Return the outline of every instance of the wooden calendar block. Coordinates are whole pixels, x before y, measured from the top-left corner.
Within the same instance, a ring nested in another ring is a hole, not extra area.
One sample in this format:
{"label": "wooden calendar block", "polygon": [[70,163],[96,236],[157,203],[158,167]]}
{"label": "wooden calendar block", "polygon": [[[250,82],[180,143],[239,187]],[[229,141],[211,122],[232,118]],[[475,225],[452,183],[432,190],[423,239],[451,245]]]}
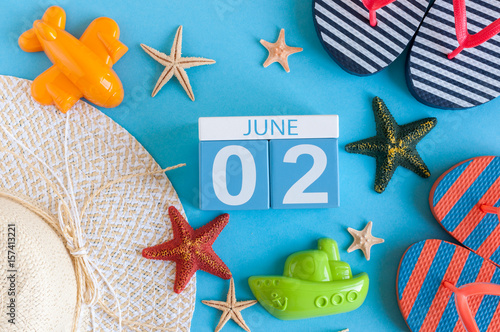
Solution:
{"label": "wooden calendar block", "polygon": [[315,138],[338,138],[338,134],[339,128],[337,115],[299,115],[297,116],[287,115],[281,116],[256,116],[250,117],[246,116],[226,117],[205,117],[199,118],[199,141],[234,140],[292,139]]}
{"label": "wooden calendar block", "polygon": [[273,209],[306,208],[331,208],[339,206],[339,197],[338,148],[338,143],[336,138],[329,138],[325,139],[304,139],[270,140],[270,165],[271,205]]}
{"label": "wooden calendar block", "polygon": [[314,208],[339,207],[338,170],[338,149],[337,140],[339,133],[338,115],[284,115],[279,116],[223,117],[205,117],[199,119],[200,159],[200,208],[204,210],[229,210],[268,209],[270,205],[274,208]]}
{"label": "wooden calendar block", "polygon": [[230,140],[226,141],[200,141],[200,209],[205,210],[233,210],[268,209],[270,204],[269,189],[269,153],[267,140],[253,140],[241,141]]}

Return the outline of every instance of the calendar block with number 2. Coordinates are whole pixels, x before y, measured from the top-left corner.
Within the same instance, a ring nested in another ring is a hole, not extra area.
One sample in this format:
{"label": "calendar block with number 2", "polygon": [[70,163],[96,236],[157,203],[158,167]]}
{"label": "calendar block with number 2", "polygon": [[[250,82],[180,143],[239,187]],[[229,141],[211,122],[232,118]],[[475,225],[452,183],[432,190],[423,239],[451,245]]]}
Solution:
{"label": "calendar block with number 2", "polygon": [[209,117],[199,119],[200,159],[200,209],[205,210],[247,210],[254,209],[331,208],[339,206],[338,136],[339,128],[338,115],[312,115],[310,116],[266,116],[244,117]]}

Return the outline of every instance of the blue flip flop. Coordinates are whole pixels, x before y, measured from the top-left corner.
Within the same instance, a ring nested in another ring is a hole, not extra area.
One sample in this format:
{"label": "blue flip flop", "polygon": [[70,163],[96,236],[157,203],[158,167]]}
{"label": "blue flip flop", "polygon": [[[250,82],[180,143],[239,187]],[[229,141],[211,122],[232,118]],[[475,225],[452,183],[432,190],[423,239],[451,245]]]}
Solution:
{"label": "blue flip flop", "polygon": [[500,3],[496,0],[467,0],[467,7],[464,0],[436,0],[428,12],[419,29],[407,58],[406,70],[407,84],[409,89],[416,99],[428,106],[445,109],[460,109],[473,107],[487,102],[500,95],[500,67],[498,63],[500,56],[500,25]]}
{"label": "blue flip flop", "polygon": [[401,54],[415,34],[426,12],[430,0],[313,0],[313,13],[316,30],[319,38],[329,55],[345,70],[350,73],[361,76],[370,75],[378,72],[388,66]]}

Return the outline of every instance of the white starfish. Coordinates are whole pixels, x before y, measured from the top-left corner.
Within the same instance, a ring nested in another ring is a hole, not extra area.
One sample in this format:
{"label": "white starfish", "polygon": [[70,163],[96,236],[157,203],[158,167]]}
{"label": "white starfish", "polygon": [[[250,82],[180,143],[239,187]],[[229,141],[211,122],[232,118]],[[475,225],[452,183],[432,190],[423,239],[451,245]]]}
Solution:
{"label": "white starfish", "polygon": [[347,251],[349,253],[355,250],[359,249],[363,251],[365,257],[369,262],[370,258],[370,251],[372,246],[378,244],[383,243],[384,239],[379,238],[372,236],[371,232],[373,223],[370,220],[363,230],[359,231],[352,228],[347,228],[348,232],[352,235],[354,239],[353,242]]}
{"label": "white starfish", "polygon": [[175,75],[188,95],[191,100],[195,100],[191,85],[185,69],[197,66],[215,64],[215,60],[197,57],[181,57],[182,37],[182,25],[177,30],[173,45],[172,46],[170,55],[160,52],[146,45],[142,44],[141,45],[145,52],[158,62],[162,64],[165,68],[160,76],[152,93],[153,98],[165,84]]}
{"label": "white starfish", "polygon": [[228,292],[226,301],[211,301],[203,300],[202,303],[209,306],[220,310],[223,312],[221,316],[218,324],[214,332],[220,331],[225,324],[231,319],[232,319],[242,328],[246,331],[250,332],[249,328],[246,324],[242,316],[241,311],[257,303],[257,300],[241,301],[236,301],[234,281],[231,277],[230,283],[230,287]]}

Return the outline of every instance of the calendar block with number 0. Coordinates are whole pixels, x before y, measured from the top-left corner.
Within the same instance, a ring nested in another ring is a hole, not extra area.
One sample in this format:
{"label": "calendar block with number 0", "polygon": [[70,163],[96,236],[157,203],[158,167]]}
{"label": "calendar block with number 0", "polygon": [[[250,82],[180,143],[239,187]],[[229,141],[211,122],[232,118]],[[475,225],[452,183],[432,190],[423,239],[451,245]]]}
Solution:
{"label": "calendar block with number 0", "polygon": [[297,208],[330,208],[339,206],[338,136],[339,128],[338,115],[313,115],[311,116],[267,116],[245,117],[212,117],[199,119],[200,159],[200,208],[204,210],[240,210],[276,208],[280,209]]}
{"label": "calendar block with number 0", "polygon": [[200,208],[204,210],[255,209],[268,209],[270,200],[269,193],[269,175],[268,142],[263,140],[233,141],[200,141],[200,198]]}

